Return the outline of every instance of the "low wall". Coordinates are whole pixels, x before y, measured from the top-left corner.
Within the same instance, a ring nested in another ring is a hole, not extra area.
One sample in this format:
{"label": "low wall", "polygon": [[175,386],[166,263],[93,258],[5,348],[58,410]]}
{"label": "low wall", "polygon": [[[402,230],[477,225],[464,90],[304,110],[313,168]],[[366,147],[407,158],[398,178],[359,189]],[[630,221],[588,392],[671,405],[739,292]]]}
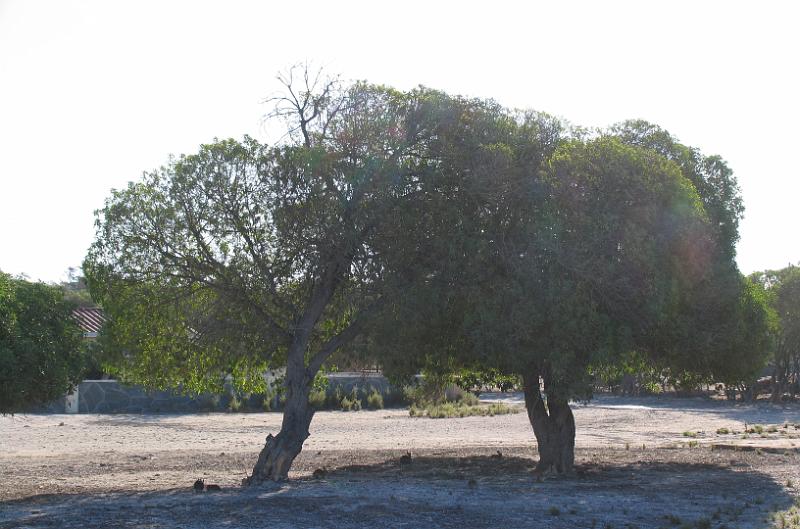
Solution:
{"label": "low wall", "polygon": [[[219,395],[207,393],[196,395],[182,395],[176,392],[147,390],[139,386],[126,386],[115,380],[85,380],[77,387],[77,404],[75,408],[78,413],[157,413],[161,412],[176,413],[188,413],[222,411],[228,410],[231,399],[230,393]],[[374,388],[386,396],[393,390],[387,379],[380,374],[370,373],[334,373],[327,376],[329,380],[328,392],[332,394],[337,386],[344,395],[354,388],[364,391]],[[67,409],[66,397],[53,402],[40,411],[47,413],[65,413]],[[245,409],[257,410],[263,407],[261,395],[252,395],[243,404]]]}
{"label": "low wall", "polygon": [[[220,398],[210,394],[192,395],[182,395],[176,392],[148,390],[138,386],[126,386],[115,380],[85,380],[78,385],[77,392],[77,413],[123,413],[168,412],[184,413],[207,411],[213,411],[220,403]],[[62,398],[50,404],[44,411],[52,413],[66,413],[66,398]]]}

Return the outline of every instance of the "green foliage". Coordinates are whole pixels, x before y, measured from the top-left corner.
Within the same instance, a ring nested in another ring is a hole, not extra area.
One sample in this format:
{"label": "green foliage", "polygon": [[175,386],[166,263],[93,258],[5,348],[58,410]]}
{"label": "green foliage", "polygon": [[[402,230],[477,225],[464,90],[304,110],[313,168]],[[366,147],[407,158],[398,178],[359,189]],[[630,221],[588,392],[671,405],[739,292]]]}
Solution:
{"label": "green foliage", "polygon": [[609,133],[625,143],[652,151],[676,164],[685,178],[689,180],[701,199],[704,209],[710,220],[709,226],[714,230],[713,237],[717,240],[726,260],[735,257],[735,245],[739,238],[738,225],[744,213],[744,208],[738,184],[732,171],[720,156],[704,156],[698,149],[682,145],[665,130],[654,124],[641,120],[631,120],[612,126]]}
{"label": "green foliage", "polygon": [[312,389],[309,395],[309,404],[315,409],[319,410],[325,408],[326,398],[326,394],[325,390],[316,389]]}
{"label": "green foliage", "polygon": [[0,272],[0,413],[13,413],[44,404],[61,396],[79,382],[85,366],[85,349],[82,342],[82,334],[70,315],[74,305],[65,300],[63,292],[60,288],[13,278]]}
{"label": "green foliage", "polygon": [[368,394],[366,399],[368,409],[373,410],[378,410],[384,408],[384,400],[382,395],[377,389],[373,388]]}
{"label": "green foliage", "polygon": [[466,392],[462,392],[453,399],[453,402],[465,405],[466,406],[476,406],[480,404],[479,398],[475,395],[471,393]]}
{"label": "green foliage", "polygon": [[362,402],[359,396],[357,388],[353,387],[348,395],[343,397],[340,403],[341,409],[343,411],[360,411],[362,408]]}
{"label": "green foliage", "polygon": [[472,416],[490,416],[520,413],[523,409],[519,407],[511,407],[502,403],[494,403],[487,405],[474,405],[461,402],[443,402],[438,404],[432,403],[428,403],[422,406],[412,405],[409,409],[409,416],[413,417],[444,418],[460,418]]}
{"label": "green foliage", "polygon": [[521,387],[521,383],[519,376],[503,374],[498,369],[461,369],[454,378],[456,384],[463,389],[467,391],[474,392],[497,390],[504,392]]}
{"label": "green foliage", "polygon": [[318,372],[315,376],[311,386],[312,390],[320,391],[322,392],[326,392],[329,386],[329,380],[327,376],[322,372]]}

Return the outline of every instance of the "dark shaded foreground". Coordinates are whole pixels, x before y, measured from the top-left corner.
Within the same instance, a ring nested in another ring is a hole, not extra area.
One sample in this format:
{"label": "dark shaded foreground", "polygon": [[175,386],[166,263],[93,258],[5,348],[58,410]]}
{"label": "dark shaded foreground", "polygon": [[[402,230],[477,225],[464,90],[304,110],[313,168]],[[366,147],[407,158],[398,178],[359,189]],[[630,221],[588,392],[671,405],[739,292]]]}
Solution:
{"label": "dark shaded foreground", "polygon": [[791,508],[793,491],[777,481],[781,470],[798,466],[798,454],[764,454],[692,449],[667,450],[586,452],[572,477],[546,477],[540,482],[532,473],[536,460],[519,455],[450,457],[442,455],[414,456],[410,464],[394,457],[372,464],[343,466],[327,473],[322,479],[305,478],[285,483],[243,488],[227,488],[217,493],[193,493],[190,488],[161,491],[39,495],[0,504],[0,528],[104,528],[108,527],[175,528],[300,528],[435,527],[658,528],[662,527],[769,528],[769,514]]}

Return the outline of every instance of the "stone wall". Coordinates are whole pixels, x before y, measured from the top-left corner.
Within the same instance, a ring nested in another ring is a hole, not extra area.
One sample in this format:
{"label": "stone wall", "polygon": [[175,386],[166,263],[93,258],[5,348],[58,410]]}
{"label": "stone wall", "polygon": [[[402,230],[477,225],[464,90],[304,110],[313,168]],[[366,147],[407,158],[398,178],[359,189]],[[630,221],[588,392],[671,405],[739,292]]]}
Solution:
{"label": "stone wall", "polygon": [[[174,392],[149,390],[136,386],[125,386],[114,380],[85,380],[77,387],[78,407],[78,413],[131,413],[162,412],[185,413],[207,411],[213,411],[220,403],[220,398],[210,394],[192,395],[182,395]],[[65,413],[65,399],[63,398],[50,404],[44,411],[52,413]]]}
{"label": "stone wall", "polygon": [[[176,392],[148,390],[138,386],[126,386],[115,380],[84,380],[77,388],[78,405],[77,409],[78,413],[183,413],[226,411],[230,408],[231,392],[221,395],[207,394],[193,395],[182,395]],[[393,391],[387,379],[381,375],[373,373],[335,373],[329,375],[328,393],[333,393],[338,386],[342,394],[348,394],[353,388],[364,393],[372,388],[376,389],[384,395],[388,395]],[[245,399],[240,397],[243,410],[258,410],[263,408],[263,395],[250,395]],[[46,413],[65,413],[65,398],[61,398],[39,411]],[[278,407],[277,398],[273,403],[273,409]]]}

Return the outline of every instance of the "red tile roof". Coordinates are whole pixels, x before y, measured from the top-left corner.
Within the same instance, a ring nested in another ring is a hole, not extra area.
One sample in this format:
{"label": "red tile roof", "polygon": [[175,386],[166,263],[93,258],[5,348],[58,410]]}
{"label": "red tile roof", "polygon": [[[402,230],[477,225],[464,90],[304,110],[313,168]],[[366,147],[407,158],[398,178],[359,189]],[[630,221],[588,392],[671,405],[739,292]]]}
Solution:
{"label": "red tile roof", "polygon": [[89,334],[94,335],[100,331],[106,319],[102,309],[95,307],[80,307],[73,310],[73,318],[74,318],[85,335]]}

